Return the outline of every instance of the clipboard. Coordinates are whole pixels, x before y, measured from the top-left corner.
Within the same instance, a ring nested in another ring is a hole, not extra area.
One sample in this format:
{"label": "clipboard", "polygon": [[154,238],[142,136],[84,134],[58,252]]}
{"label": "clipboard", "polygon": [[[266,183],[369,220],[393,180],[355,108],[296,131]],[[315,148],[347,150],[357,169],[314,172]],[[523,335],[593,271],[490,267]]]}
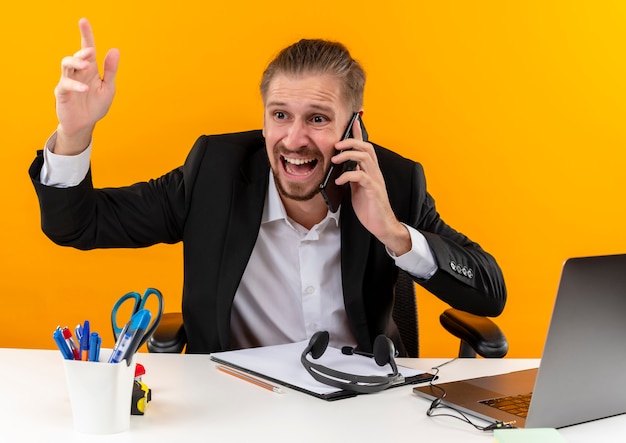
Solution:
{"label": "clipboard", "polygon": [[[313,379],[300,362],[300,355],[309,342],[303,341],[288,344],[211,353],[209,357],[214,363],[232,367],[240,371],[327,401],[331,401],[354,397],[361,394],[328,386]],[[387,375],[389,371],[388,365],[382,367],[377,365],[372,358],[359,355],[343,355],[339,349],[328,347],[323,355],[316,362],[345,372],[366,375]],[[389,388],[428,382],[432,380],[434,376],[426,372],[398,365],[399,372],[404,376]]]}

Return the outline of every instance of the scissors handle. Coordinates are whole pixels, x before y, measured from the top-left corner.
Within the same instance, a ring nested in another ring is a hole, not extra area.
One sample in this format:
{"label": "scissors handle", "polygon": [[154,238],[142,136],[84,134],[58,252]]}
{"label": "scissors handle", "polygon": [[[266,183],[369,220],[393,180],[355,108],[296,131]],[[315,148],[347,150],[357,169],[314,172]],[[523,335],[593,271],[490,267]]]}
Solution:
{"label": "scissors handle", "polygon": [[163,303],[163,297],[160,291],[154,288],[148,288],[145,292],[143,297],[141,301],[139,309],[145,309],[145,305],[150,296],[153,295],[157,298],[158,304],[156,315],[153,315],[153,318],[151,324],[146,331],[140,343],[139,348],[153,335],[160,323],[164,308]]}
{"label": "scissors handle", "polygon": [[133,308],[131,314],[131,316],[140,310],[145,308],[147,302],[151,296],[156,297],[158,305],[156,314],[152,313],[152,320],[149,327],[144,333],[139,345],[140,347],[152,336],[159,324],[161,319],[164,307],[162,294],[156,288],[148,288],[142,297],[138,292],[130,292],[119,298],[113,307],[111,315],[111,321],[114,337],[117,342],[126,322],[120,326],[117,322],[117,316],[119,308],[129,299],[133,299]]}
{"label": "scissors handle", "polygon": [[130,316],[131,316],[139,310],[141,306],[141,295],[136,292],[129,292],[118,299],[114,305],[111,312],[111,322],[114,336],[115,340],[117,340],[126,322],[120,326],[118,325],[117,321],[118,311],[121,306],[129,299],[133,299],[133,307]]}

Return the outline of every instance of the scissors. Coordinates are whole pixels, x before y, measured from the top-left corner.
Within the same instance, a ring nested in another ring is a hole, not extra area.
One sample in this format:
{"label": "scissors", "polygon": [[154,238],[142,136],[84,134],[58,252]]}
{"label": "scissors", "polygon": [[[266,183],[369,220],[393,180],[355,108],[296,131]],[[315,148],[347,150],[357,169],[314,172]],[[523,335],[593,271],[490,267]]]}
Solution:
{"label": "scissors", "polygon": [[[143,296],[136,292],[130,292],[119,298],[113,307],[111,315],[111,320],[114,338],[117,341],[126,324],[135,313],[142,309],[147,309],[145,306],[150,297],[153,296],[157,299],[158,305],[158,309],[155,316],[151,310],[152,320],[150,325],[146,330],[140,342],[139,347],[141,347],[152,335],[160,323],[163,311],[163,298],[161,292],[153,288],[147,288]],[[133,307],[128,320],[123,323],[121,327],[118,324],[117,320],[119,308],[128,300],[133,300]]]}

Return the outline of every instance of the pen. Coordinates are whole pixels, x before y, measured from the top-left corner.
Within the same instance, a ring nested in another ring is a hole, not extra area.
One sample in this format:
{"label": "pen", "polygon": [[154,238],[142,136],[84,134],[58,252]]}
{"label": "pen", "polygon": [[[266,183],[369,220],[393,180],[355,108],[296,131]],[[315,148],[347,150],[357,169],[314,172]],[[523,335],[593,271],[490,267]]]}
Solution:
{"label": "pen", "polygon": [[70,330],[66,327],[65,326],[62,330],[62,334],[65,341],[68,347],[72,353],[73,355],[73,359],[76,360],[80,360],[80,354],[75,342],[74,341]]}
{"label": "pen", "polygon": [[265,389],[281,394],[285,392],[281,387],[273,385],[267,382],[235,369],[233,368],[221,365],[216,365],[217,369],[223,372],[236,377],[254,384]]}
{"label": "pen", "polygon": [[73,354],[68,347],[62,333],[60,326],[59,325],[53,333],[53,338],[62,354],[65,359],[69,360],[73,360],[74,358]]}
{"label": "pen", "polygon": [[89,353],[90,345],[90,324],[88,320],[84,320],[84,325],[80,328],[81,336],[79,337],[80,355],[81,360],[87,361]]}
{"label": "pen", "polygon": [[124,325],[113,348],[111,355],[108,362],[111,363],[118,363],[121,359],[117,361],[118,354],[121,355],[120,349],[119,349],[122,345],[123,341],[126,340],[127,333],[130,323],[130,322]]}
{"label": "pen", "polygon": [[83,327],[79,324],[75,327],[75,336],[78,342],[79,347],[80,346],[80,342],[82,338],[83,331]]}
{"label": "pen", "polygon": [[137,350],[151,319],[151,314],[149,310],[141,309],[135,313],[124,327],[118,338],[108,363],[118,363],[125,359],[129,366],[132,356]]}
{"label": "pen", "polygon": [[99,362],[99,354],[102,340],[97,332],[92,332],[90,335],[89,340],[88,361],[95,362]]}

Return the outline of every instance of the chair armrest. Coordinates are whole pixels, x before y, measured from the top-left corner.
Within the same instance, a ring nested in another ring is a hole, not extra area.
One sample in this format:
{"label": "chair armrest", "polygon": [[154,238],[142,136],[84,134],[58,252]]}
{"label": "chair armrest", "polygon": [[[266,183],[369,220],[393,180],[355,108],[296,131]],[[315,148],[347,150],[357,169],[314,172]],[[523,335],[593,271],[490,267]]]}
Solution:
{"label": "chair armrest", "polygon": [[[500,329],[493,321],[488,318],[475,315],[455,309],[448,309],[440,315],[440,321],[443,327],[449,332],[460,339],[462,343],[469,345],[474,352],[485,358],[500,358],[505,356],[508,351],[508,343],[506,338]],[[459,357],[472,357],[468,354],[464,355],[461,351]]]}
{"label": "chair armrest", "polygon": [[152,353],[182,353],[187,341],[185,330],[183,326],[183,322],[182,313],[177,312],[175,313],[167,313],[163,314],[159,325],[154,333],[147,343],[148,350]]}

